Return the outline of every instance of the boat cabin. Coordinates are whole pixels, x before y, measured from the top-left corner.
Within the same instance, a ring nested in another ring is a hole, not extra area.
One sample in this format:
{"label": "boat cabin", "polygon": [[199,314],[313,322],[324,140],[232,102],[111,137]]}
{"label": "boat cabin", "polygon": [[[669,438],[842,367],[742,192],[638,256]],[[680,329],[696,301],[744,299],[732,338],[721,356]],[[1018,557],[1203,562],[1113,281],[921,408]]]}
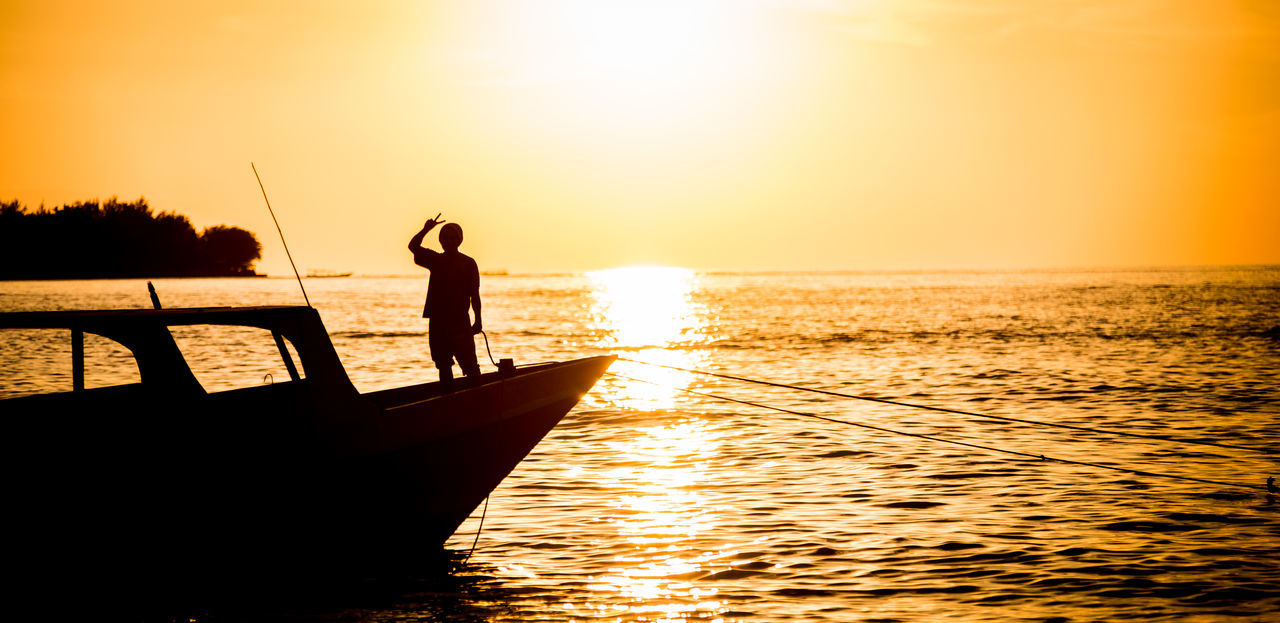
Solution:
{"label": "boat cabin", "polygon": [[[265,375],[262,384],[301,383],[328,394],[357,395],[314,308],[301,306],[260,306],[158,309],[14,312],[0,314],[0,329],[61,329],[70,331],[71,361],[71,393],[86,392],[85,333],[97,335],[119,344],[131,353],[137,367],[137,382],[128,384],[148,393],[195,398],[209,393],[193,372],[171,329],[208,325],[227,327],[250,327],[268,331],[277,351],[284,378]],[[236,353],[225,353],[225,357],[237,357]],[[0,398],[13,393],[0,391]]]}

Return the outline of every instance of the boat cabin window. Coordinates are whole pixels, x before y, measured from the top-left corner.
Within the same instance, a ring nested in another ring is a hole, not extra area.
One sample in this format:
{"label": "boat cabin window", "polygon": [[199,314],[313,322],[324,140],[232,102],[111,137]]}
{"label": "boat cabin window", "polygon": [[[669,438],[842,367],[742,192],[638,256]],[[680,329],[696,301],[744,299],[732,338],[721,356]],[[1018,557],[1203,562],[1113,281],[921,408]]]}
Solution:
{"label": "boat cabin window", "polygon": [[[0,399],[14,398],[31,395],[67,392],[74,390],[73,331],[66,329],[0,329]],[[83,333],[84,389],[90,389],[131,384],[140,382],[138,367],[130,350],[115,341],[90,333]]]}
{"label": "boat cabin window", "polygon": [[289,357],[287,364],[272,331],[252,327],[215,325],[170,326],[170,331],[178,347],[195,377],[207,392],[213,392],[291,382],[290,364],[300,379],[306,377],[298,353],[288,339],[281,336],[280,341]]}

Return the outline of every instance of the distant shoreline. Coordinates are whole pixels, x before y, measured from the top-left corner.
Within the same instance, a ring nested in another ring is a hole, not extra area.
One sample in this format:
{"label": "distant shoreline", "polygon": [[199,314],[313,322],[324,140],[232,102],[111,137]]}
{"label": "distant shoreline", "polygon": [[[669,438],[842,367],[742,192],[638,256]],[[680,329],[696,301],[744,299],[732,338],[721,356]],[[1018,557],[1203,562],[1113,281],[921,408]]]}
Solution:
{"label": "distant shoreline", "polygon": [[30,208],[15,201],[0,203],[0,279],[28,281],[33,280],[141,279],[171,277],[259,277],[253,263],[261,258],[261,245],[253,233],[235,226],[216,225],[197,231],[188,218],[178,213],[153,211],[144,197],[125,203],[113,197],[105,201],[83,201],[54,208]]}
{"label": "distant shoreline", "polygon": [[269,278],[268,274],[256,274],[192,275],[155,275],[121,276],[116,275],[108,276],[67,276],[45,277],[11,277],[0,279],[0,281],[71,281],[140,280],[167,279],[209,279],[232,278]]}
{"label": "distant shoreline", "polygon": [[[1221,264],[1217,265],[1170,265],[1101,267],[1097,266],[1050,268],[1038,267],[1015,269],[980,268],[972,269],[759,269],[752,270],[690,269],[691,273],[714,276],[826,275],[890,275],[963,274],[1128,273],[1170,273],[1231,270],[1252,271],[1280,271],[1280,264]],[[36,281],[190,279],[251,278],[295,280],[295,275],[288,273],[275,274],[256,273],[252,274],[156,275],[145,276],[49,277],[1,278],[0,282],[9,281]],[[600,271],[594,270],[579,271],[509,272],[503,274],[482,274],[482,278],[510,278],[514,279],[581,276]],[[357,279],[423,279],[423,274],[405,273],[365,274],[354,273],[348,278]],[[301,275],[304,280],[325,279],[329,278]]]}

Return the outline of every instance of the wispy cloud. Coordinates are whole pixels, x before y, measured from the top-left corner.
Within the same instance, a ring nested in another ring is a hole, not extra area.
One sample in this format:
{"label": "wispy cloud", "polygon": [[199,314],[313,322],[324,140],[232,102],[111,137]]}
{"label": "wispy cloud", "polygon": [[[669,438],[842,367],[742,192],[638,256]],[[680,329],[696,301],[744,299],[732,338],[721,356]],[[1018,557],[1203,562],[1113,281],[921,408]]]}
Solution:
{"label": "wispy cloud", "polygon": [[771,7],[824,15],[833,28],[860,39],[916,45],[931,43],[997,43],[1015,38],[1041,36],[1047,33],[1085,45],[1118,43],[1154,47],[1169,43],[1211,45],[1233,40],[1280,41],[1280,6],[1270,0],[1247,2],[1135,0],[802,0],[762,0]]}

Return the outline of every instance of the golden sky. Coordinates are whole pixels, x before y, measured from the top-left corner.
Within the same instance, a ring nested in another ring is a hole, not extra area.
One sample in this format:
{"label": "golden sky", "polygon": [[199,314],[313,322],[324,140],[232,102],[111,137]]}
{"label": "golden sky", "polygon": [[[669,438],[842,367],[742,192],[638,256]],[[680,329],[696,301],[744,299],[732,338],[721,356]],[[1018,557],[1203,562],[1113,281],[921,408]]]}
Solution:
{"label": "golden sky", "polygon": [[332,2],[263,0],[90,2],[0,0],[0,199],[51,205],[96,197],[147,198],[155,208],[189,215],[198,227],[226,223],[256,231],[266,250],[260,269],[279,275],[289,271],[248,163],[255,161],[300,267],[379,273],[415,272],[405,244],[424,219],[440,211],[467,231],[463,249],[492,271],[584,270],[632,264],[663,264],[712,269],[982,268],[1280,262],[1280,6],[1272,0],[748,0]]}

